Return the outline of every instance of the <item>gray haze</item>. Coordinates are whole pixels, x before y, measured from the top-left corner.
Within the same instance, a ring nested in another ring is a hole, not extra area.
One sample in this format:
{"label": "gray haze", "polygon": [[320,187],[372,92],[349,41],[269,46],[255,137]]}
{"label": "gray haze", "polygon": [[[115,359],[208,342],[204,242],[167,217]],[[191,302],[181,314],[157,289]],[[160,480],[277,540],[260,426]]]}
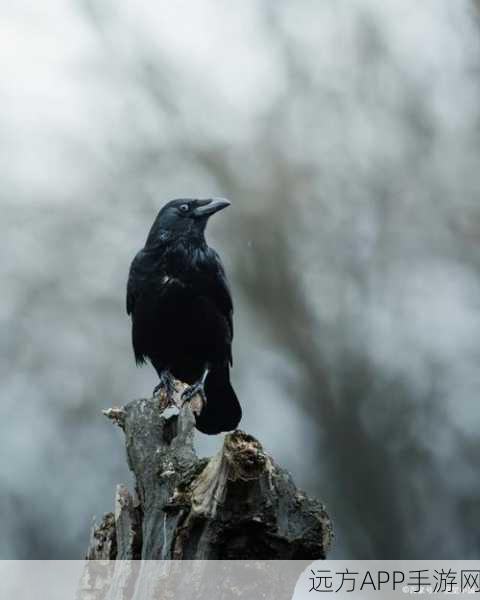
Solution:
{"label": "gray haze", "polygon": [[[1,305],[0,558],[78,558],[84,554],[92,515],[111,510],[115,483],[131,480],[125,464],[121,434],[99,415],[102,408],[150,393],[156,382],[153,368],[135,369],[124,305],[125,283],[131,258],[142,245],[159,207],[172,197],[221,195],[232,199],[233,206],[212,221],[208,239],[220,251],[231,279],[236,308],[233,379],[245,409],[242,427],[258,437],[306,491],[324,500],[336,523],[335,558],[477,558],[480,551],[479,419],[480,293],[480,33],[475,5],[466,0],[350,0],[229,3],[225,0],[166,2],[92,0],[33,2],[2,3],[0,45]],[[212,453],[222,440],[198,435],[200,452]]]}

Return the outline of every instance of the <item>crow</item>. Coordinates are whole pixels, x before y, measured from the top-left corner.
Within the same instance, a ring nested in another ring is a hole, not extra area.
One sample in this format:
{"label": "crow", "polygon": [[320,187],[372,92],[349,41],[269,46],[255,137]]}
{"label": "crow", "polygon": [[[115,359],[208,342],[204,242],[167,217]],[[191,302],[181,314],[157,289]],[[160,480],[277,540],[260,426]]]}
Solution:
{"label": "crow", "polygon": [[207,245],[204,234],[208,220],[215,213],[231,205],[227,199],[214,198],[210,199],[178,199],[170,201],[159,212],[150,230],[145,245],[136,255],[131,264],[127,283],[126,310],[132,321],[132,344],[137,365],[150,361],[159,376],[159,383],[154,390],[154,395],[163,389],[170,399],[174,390],[173,377],[189,384],[181,397],[185,403],[198,394],[202,400],[202,410],[196,417],[196,428],[207,435],[236,429],[242,415],[240,404],[230,382],[229,369],[232,364],[233,306],[231,294],[222,263],[216,251]]}

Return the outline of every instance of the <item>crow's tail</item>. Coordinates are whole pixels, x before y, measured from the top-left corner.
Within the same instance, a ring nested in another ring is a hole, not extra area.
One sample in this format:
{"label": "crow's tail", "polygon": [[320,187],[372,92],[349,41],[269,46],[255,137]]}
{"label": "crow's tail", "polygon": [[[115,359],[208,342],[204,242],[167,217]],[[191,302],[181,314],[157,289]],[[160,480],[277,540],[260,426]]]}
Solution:
{"label": "crow's tail", "polygon": [[196,426],[198,430],[206,434],[214,434],[235,429],[239,423],[242,415],[242,411],[238,400],[229,379],[229,371],[228,367],[214,367],[208,374],[205,384],[205,391],[207,400],[207,404],[203,407],[201,414],[196,417]]}

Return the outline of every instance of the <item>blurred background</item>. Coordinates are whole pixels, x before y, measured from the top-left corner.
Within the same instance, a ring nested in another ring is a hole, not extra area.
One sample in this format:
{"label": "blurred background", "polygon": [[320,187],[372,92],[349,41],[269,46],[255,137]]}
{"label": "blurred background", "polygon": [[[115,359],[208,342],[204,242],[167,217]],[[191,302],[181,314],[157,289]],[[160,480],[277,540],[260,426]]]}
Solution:
{"label": "blurred background", "polygon": [[[1,297],[0,304],[0,559],[81,558],[86,550],[92,518],[112,509],[116,483],[130,483],[121,432],[101,416],[101,409],[150,394],[157,381],[152,367],[135,368],[125,307],[125,286],[130,261],[141,246],[160,207],[172,197],[227,196],[233,207],[211,220],[207,237],[224,259],[235,299],[234,382],[244,407],[243,428],[258,437],[279,463],[290,470],[298,486],[325,502],[335,522],[336,538],[332,558],[395,559],[478,558],[480,550],[479,403],[480,369],[480,12],[473,0],[243,1],[50,0],[42,3],[20,0],[0,4]],[[216,452],[222,437],[197,436],[200,454]]]}

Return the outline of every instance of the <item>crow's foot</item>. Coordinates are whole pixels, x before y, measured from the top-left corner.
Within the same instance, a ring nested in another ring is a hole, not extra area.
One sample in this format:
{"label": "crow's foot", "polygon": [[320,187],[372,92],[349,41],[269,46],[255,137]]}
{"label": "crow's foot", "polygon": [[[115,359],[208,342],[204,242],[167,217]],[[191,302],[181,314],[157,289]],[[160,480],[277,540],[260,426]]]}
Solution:
{"label": "crow's foot", "polygon": [[173,402],[174,395],[175,391],[175,386],[173,377],[168,370],[163,370],[160,376],[159,383],[155,387],[152,394],[154,397],[159,395],[163,392],[165,395],[166,399],[169,403]]}
{"label": "crow's foot", "polygon": [[182,406],[187,402],[191,401],[197,394],[200,398],[202,403],[202,410],[207,403],[206,393],[204,387],[204,381],[202,380],[186,388],[182,394]]}

